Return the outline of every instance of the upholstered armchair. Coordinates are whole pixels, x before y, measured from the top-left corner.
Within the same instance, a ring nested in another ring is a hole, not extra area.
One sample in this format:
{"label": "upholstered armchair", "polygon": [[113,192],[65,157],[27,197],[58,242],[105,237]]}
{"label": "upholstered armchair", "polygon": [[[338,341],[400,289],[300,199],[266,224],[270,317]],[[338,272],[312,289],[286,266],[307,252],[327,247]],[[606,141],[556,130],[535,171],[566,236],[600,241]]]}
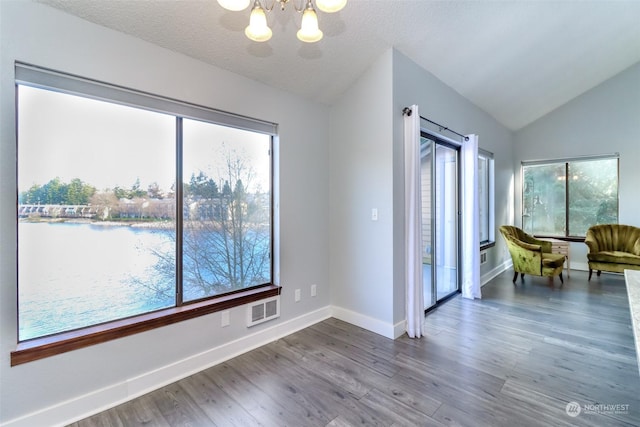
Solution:
{"label": "upholstered armchair", "polygon": [[622,273],[626,269],[640,270],[640,228],[628,225],[612,224],[602,224],[590,227],[586,234],[585,242],[588,247],[588,251],[587,255],[589,268],[589,281],[594,270],[598,271],[596,275],[600,276],[601,271],[615,272]]}
{"label": "upholstered armchair", "polygon": [[553,277],[558,276],[563,284],[563,278],[562,274],[565,257],[564,255],[551,253],[551,242],[540,240],[526,233],[518,227],[504,225],[500,227],[500,231],[504,238],[508,247],[513,262],[514,272],[513,282],[515,282],[519,273],[524,280],[524,274],[539,276]]}

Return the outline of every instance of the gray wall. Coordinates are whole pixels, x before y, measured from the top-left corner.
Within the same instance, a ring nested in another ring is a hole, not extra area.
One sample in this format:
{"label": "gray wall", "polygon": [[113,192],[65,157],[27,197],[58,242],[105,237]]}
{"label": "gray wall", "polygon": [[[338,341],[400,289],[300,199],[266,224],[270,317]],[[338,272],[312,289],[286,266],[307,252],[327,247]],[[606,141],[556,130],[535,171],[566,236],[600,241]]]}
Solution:
{"label": "gray wall", "polygon": [[[400,53],[389,49],[358,81],[332,109],[330,153],[331,177],[330,193],[331,213],[331,264],[332,302],[339,317],[387,336],[397,336],[404,331],[405,306],[404,255],[404,228],[403,125],[402,108],[414,104],[419,104],[421,114],[461,132],[479,134],[481,148],[495,153],[496,175],[496,224],[512,223],[513,219],[513,180],[512,133],[484,112]],[[488,250],[488,263],[481,267],[484,279],[500,271],[510,259],[501,238],[497,237],[496,247]],[[379,220],[375,223],[370,220],[370,208],[379,209]]]}
{"label": "gray wall", "polygon": [[[640,181],[640,168],[638,164],[640,160],[640,63],[638,63],[524,128],[515,134],[514,159],[514,168],[516,172],[516,202],[515,206],[516,224],[521,225],[521,190],[520,161],[561,158],[616,153],[620,153],[619,172],[619,223],[640,226],[640,191],[637,186]],[[582,243],[571,243],[571,268],[587,269],[586,246]]]}
{"label": "gray wall", "polygon": [[[392,311],[393,285],[392,207],[393,191],[391,131],[392,127],[392,85],[391,50],[377,60],[342,97],[331,109],[330,168],[330,276],[332,287],[332,301],[335,316],[389,337],[393,337],[393,315]],[[378,209],[378,221],[371,221],[372,208]]]}
{"label": "gray wall", "polygon": [[[513,153],[512,149],[513,137],[512,133],[490,116],[402,54],[394,50],[393,59],[393,103],[394,189],[394,320],[398,321],[405,318],[404,297],[404,240],[403,231],[404,227],[403,214],[404,204],[403,181],[403,123],[402,108],[415,104],[419,106],[420,115],[450,128],[462,134],[479,134],[479,147],[495,154],[495,227],[513,221]],[[496,246],[487,250],[488,262],[480,267],[483,282],[504,269],[510,258],[503,241],[496,229]],[[448,138],[453,135],[444,133]]]}
{"label": "gray wall", "polygon": [[[329,113],[328,108],[258,83],[36,3],[1,1],[0,122],[0,424],[29,414],[34,416],[11,425],[49,425],[127,398],[135,393],[187,374],[191,370],[247,350],[261,340],[294,330],[329,314],[330,301],[328,243],[329,214],[328,141]],[[14,60],[26,62],[256,118],[279,123],[279,202],[280,282],[283,287],[280,319],[247,329],[245,307],[231,309],[231,327],[221,328],[220,312],[140,334],[10,368],[9,354],[16,347],[16,166]],[[296,304],[293,297],[295,288],[302,289],[302,300]],[[311,299],[309,287],[317,283],[317,297]],[[43,420],[33,413],[46,408]]]}

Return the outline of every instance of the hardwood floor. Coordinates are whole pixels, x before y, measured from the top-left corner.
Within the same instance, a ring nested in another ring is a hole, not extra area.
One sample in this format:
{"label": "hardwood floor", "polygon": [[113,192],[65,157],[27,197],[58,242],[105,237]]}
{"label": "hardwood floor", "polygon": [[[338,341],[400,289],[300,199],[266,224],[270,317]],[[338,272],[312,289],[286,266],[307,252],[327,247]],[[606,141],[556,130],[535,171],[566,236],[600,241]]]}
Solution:
{"label": "hardwood floor", "polygon": [[[640,385],[624,279],[619,275],[604,274],[587,282],[587,273],[574,270],[563,286],[540,277],[525,277],[525,283],[511,284],[512,272],[508,270],[483,287],[483,300],[470,301],[457,296],[429,314],[426,320],[426,336],[421,339],[400,338],[394,341],[335,319],[330,319],[129,402],[74,424],[81,427],[98,426],[357,426],[640,426]],[[581,412],[575,417],[567,415],[567,404],[576,401]]]}

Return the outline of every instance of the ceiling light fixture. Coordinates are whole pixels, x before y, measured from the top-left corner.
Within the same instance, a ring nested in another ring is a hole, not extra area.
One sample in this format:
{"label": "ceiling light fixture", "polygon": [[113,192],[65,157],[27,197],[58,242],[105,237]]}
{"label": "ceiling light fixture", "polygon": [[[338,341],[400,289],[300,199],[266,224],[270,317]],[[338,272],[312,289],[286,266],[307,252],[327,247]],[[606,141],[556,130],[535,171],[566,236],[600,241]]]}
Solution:
{"label": "ceiling light fixture", "polygon": [[[267,23],[266,12],[271,12],[274,8],[276,4],[280,5],[281,10],[285,10],[286,3],[295,2],[299,0],[271,0],[272,4],[268,4],[269,0],[253,0],[253,4],[251,12],[249,25],[245,28],[245,35],[250,39],[259,42],[268,41],[272,36],[272,32]],[[311,43],[316,42],[322,39],[323,35],[322,31],[319,29],[317,16],[313,0],[302,0],[299,7],[294,3],[294,8],[296,12],[302,13],[302,20],[301,27],[297,34],[298,39],[304,42]],[[322,12],[331,13],[337,12],[346,6],[347,0],[315,0],[315,4]],[[224,8],[231,11],[240,11],[246,9],[252,0],[217,0],[220,5]]]}

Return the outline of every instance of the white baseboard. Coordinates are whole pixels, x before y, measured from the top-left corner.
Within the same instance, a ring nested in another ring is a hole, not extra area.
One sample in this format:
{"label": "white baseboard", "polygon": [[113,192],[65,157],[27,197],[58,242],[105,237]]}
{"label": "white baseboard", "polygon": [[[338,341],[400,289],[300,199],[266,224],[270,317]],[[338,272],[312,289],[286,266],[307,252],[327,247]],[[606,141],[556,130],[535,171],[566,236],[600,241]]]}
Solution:
{"label": "white baseboard", "polygon": [[498,265],[491,270],[487,272],[481,276],[481,287],[487,283],[494,278],[503,272],[507,270],[513,266],[512,260],[507,258],[503,263]]}
{"label": "white baseboard", "polygon": [[2,427],[64,426],[80,420],[160,388],[261,346],[269,343],[331,317],[331,308],[327,306],[315,311],[245,336],[238,339],[163,367],[78,397],[1,424]]}
{"label": "white baseboard", "polygon": [[589,270],[588,263],[582,262],[576,262],[572,261],[571,264],[571,270],[587,271]]}
{"label": "white baseboard", "polygon": [[389,323],[349,310],[336,306],[331,307],[332,316],[338,319],[366,329],[370,331],[391,339],[396,339],[396,325]]}
{"label": "white baseboard", "polygon": [[406,333],[407,329],[407,324],[406,320],[402,320],[394,325],[394,335],[393,339],[396,339]]}
{"label": "white baseboard", "polygon": [[[390,324],[340,307],[332,306],[332,316],[339,319],[371,331],[388,338],[395,339],[403,335],[406,331],[406,319],[394,324]],[[485,274],[481,278],[481,286],[487,283],[498,275],[512,267],[512,260],[508,259]]]}

